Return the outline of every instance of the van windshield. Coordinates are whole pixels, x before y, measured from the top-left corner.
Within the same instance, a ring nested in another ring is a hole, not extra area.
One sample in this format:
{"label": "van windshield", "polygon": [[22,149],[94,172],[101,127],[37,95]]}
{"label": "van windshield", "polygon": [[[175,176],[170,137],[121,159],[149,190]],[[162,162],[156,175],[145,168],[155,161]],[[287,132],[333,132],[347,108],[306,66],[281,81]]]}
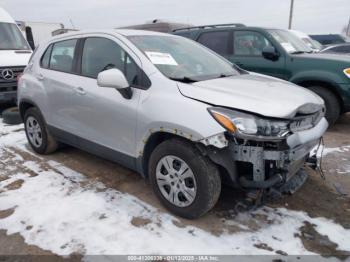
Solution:
{"label": "van windshield", "polygon": [[7,23],[0,23],[0,50],[29,50],[30,48],[17,26],[15,24]]}
{"label": "van windshield", "polygon": [[201,81],[223,77],[238,75],[239,73],[231,64],[224,59],[193,41],[182,37],[161,35],[140,35],[136,36],[129,36],[128,39],[134,43],[162,73],[169,78],[175,80],[185,82],[192,82]]}

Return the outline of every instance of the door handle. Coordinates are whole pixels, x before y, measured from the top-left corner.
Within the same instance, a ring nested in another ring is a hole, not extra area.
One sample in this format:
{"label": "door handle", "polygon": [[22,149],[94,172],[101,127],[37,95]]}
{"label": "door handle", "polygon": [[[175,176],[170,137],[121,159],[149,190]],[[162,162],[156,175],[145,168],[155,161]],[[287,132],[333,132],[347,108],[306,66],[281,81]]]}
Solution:
{"label": "door handle", "polygon": [[40,73],[36,75],[36,78],[41,81],[44,80],[45,77]]}
{"label": "door handle", "polygon": [[86,91],[81,87],[76,87],[75,90],[76,93],[80,95],[85,95],[86,93]]}

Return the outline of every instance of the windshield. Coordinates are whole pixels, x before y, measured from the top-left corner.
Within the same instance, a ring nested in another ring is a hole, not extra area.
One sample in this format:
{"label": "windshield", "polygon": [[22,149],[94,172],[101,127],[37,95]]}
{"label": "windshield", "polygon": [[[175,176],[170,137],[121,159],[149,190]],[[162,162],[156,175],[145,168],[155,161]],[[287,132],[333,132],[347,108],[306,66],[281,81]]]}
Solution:
{"label": "windshield", "polygon": [[26,50],[30,49],[29,46],[18,28],[15,24],[7,23],[0,23],[0,50]]}
{"label": "windshield", "polygon": [[222,58],[193,41],[182,37],[172,36],[146,35],[148,36],[132,36],[128,37],[149,59],[163,74],[171,79],[188,82],[200,81],[222,77],[230,76],[239,74],[238,71],[233,68],[233,66]]}
{"label": "windshield", "polygon": [[321,50],[322,49],[322,45],[318,43],[318,42],[311,39],[312,38],[305,38],[307,37],[303,38],[302,39],[306,45],[307,44],[311,49],[317,50]]}
{"label": "windshield", "polygon": [[317,41],[310,38],[309,39],[313,44],[313,46],[317,49],[321,50],[323,48],[322,44],[321,44]]}
{"label": "windshield", "polygon": [[311,53],[312,49],[299,38],[293,34],[285,30],[268,30],[270,34],[274,37],[275,40],[279,42],[284,49],[289,53],[293,54],[302,53]]}

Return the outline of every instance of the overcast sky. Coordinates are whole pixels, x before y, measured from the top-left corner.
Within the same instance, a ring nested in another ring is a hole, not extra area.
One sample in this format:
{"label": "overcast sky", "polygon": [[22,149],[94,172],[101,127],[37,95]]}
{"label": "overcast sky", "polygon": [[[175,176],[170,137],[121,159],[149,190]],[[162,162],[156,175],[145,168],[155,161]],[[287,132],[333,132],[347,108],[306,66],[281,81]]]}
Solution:
{"label": "overcast sky", "polygon": [[[54,0],[0,0],[0,5],[8,11],[16,20],[54,22],[62,22],[68,27],[72,27],[69,21],[70,18],[78,29],[97,28],[109,28],[127,25],[142,23],[156,18],[199,25],[200,24],[227,23],[237,22],[249,25],[278,27],[287,29],[288,23],[290,0]],[[343,27],[348,23],[350,16],[350,0],[295,0],[295,6],[293,28],[308,33],[320,33],[341,32]]]}

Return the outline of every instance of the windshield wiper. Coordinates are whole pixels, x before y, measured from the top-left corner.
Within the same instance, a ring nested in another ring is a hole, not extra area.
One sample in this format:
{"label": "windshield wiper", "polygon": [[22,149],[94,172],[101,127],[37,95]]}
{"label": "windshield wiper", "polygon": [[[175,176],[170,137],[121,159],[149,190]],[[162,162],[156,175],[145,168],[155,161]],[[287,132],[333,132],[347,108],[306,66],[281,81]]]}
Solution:
{"label": "windshield wiper", "polygon": [[295,52],[291,52],[291,54],[302,54],[307,52],[304,51],[293,51]]}
{"label": "windshield wiper", "polygon": [[181,78],[171,77],[168,78],[175,81],[177,81],[185,83],[192,83],[197,82],[200,80],[196,80],[192,78],[185,76]]}
{"label": "windshield wiper", "polygon": [[[181,78],[171,77],[168,78],[175,81],[177,81],[185,83],[192,83],[200,81],[202,81],[203,80],[196,79],[189,77],[185,76]],[[209,78],[209,76],[207,79],[202,79],[205,80],[221,78],[224,78],[229,77],[235,75],[233,74],[226,74],[222,73],[222,74],[212,77]],[[204,76],[202,77],[204,78]]]}
{"label": "windshield wiper", "polygon": [[218,78],[222,78],[234,76],[234,74],[220,74]]}

